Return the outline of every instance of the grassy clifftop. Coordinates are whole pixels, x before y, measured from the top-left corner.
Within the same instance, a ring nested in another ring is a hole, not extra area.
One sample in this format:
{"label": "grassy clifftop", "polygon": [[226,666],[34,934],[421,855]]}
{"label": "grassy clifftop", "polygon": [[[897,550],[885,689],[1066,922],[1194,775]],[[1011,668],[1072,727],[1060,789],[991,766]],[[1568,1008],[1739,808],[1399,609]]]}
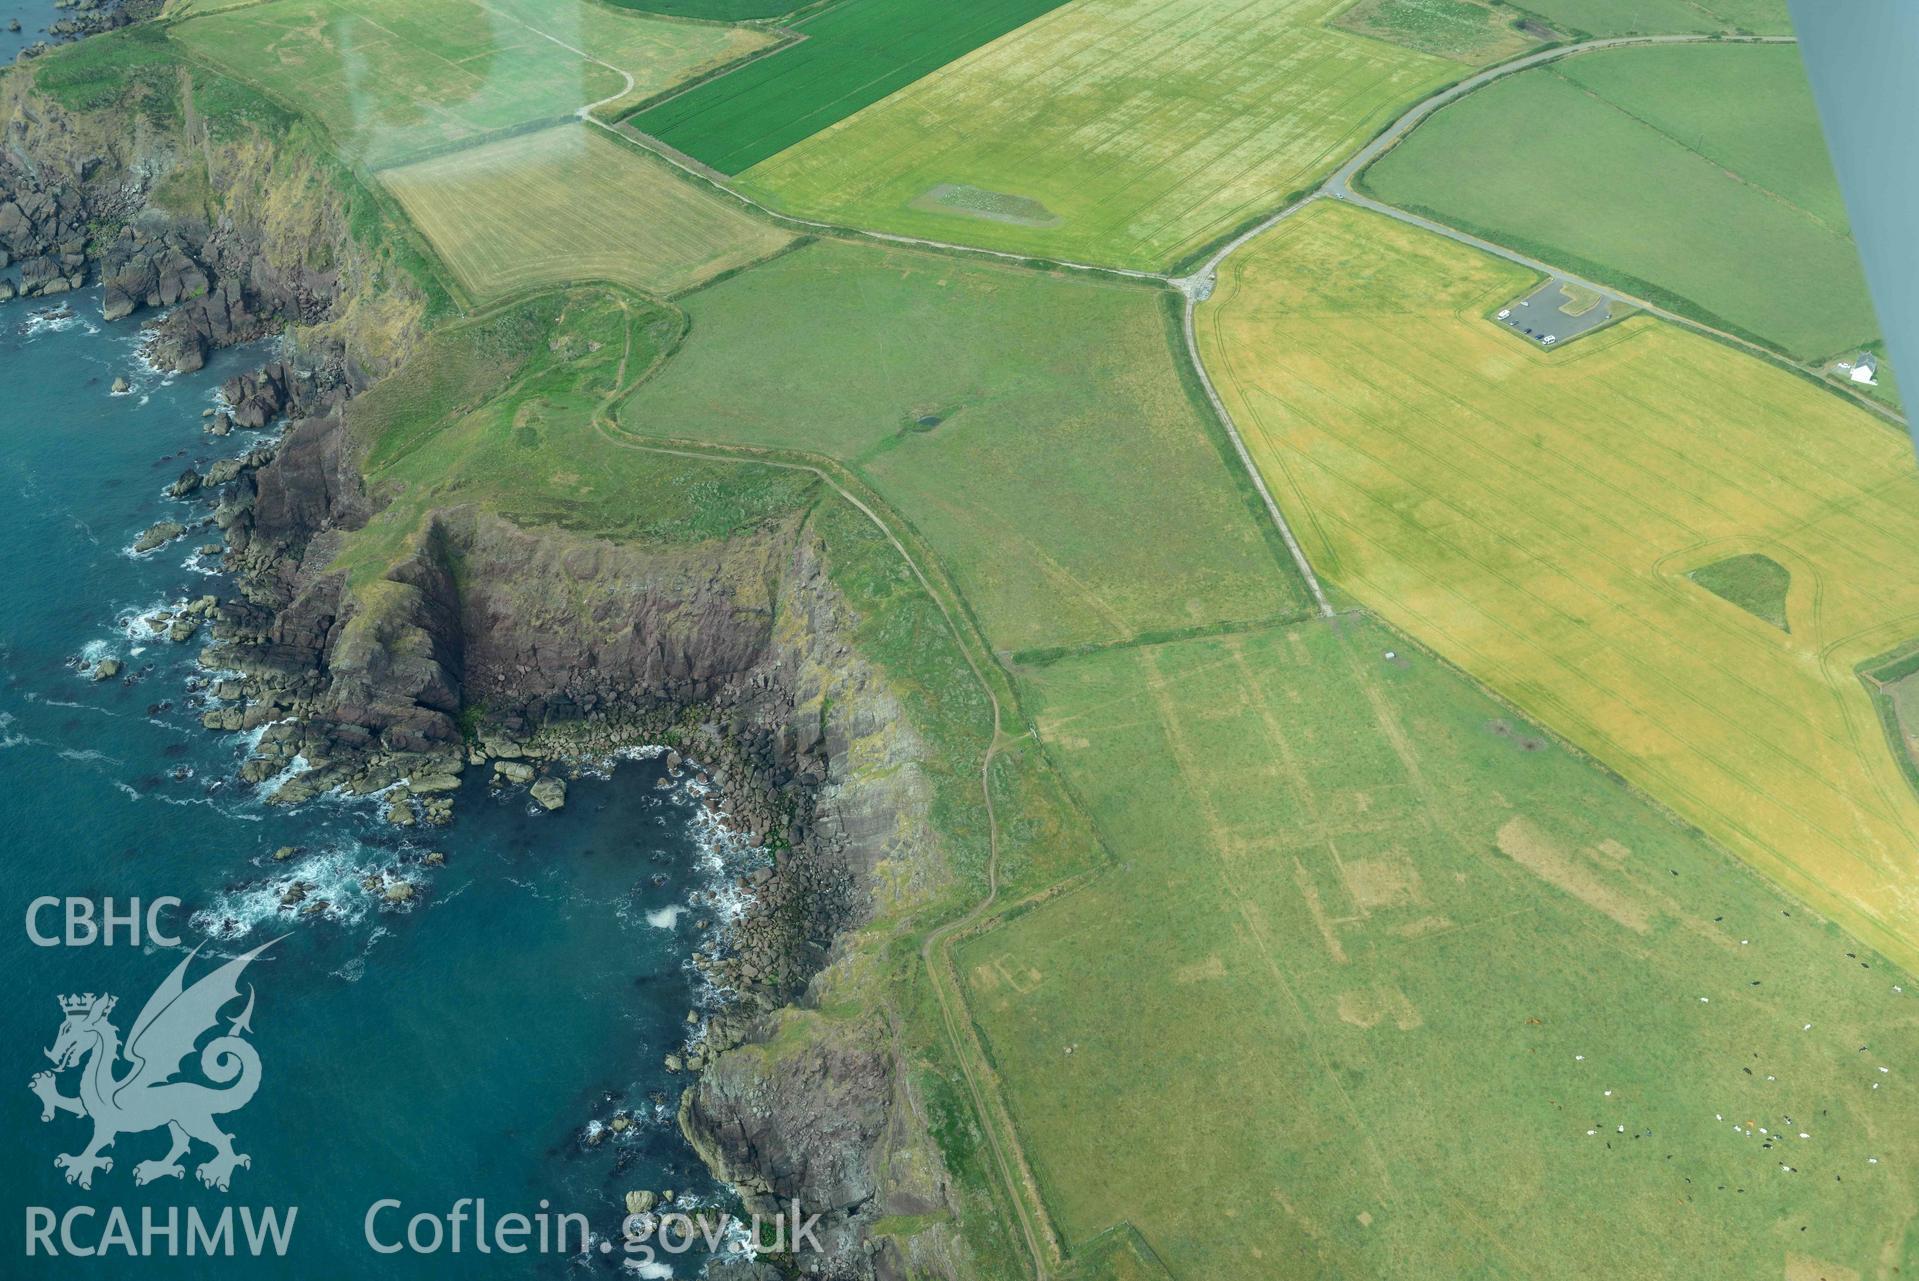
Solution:
{"label": "grassy clifftop", "polygon": [[19,180],[39,181],[91,202],[87,252],[99,257],[129,223],[152,235],[174,227],[214,252],[232,240],[235,259],[257,260],[275,278],[310,277],[291,322],[294,342],[330,344],[370,381],[397,367],[424,329],[452,310],[439,267],[390,197],[336,157],[317,128],[244,84],[188,56],[160,24],[139,24],[60,48],[0,75],[0,117],[15,121],[32,164]]}

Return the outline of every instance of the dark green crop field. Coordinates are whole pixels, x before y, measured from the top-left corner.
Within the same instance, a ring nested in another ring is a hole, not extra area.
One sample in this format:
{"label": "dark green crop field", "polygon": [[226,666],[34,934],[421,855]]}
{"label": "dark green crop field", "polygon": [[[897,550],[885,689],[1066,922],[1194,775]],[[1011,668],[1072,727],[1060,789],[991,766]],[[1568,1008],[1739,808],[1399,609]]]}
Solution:
{"label": "dark green crop field", "polygon": [[[1061,0],[982,0],[978,4],[954,5],[931,0],[848,0],[796,25],[804,39],[786,49],[710,81],[633,117],[634,125],[725,173],[736,173],[787,148],[1056,7]],[[683,0],[691,8],[703,7],[705,0]],[[721,0],[711,0],[715,10],[725,7]]]}

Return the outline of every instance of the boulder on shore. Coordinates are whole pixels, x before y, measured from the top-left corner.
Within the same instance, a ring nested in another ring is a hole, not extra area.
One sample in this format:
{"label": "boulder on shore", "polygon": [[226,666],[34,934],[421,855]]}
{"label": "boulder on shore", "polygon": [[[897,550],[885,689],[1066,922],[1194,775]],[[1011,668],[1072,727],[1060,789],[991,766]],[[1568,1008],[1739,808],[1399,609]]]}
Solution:
{"label": "boulder on shore", "polygon": [[551,777],[546,777],[533,784],[529,792],[533,799],[549,811],[559,809],[565,804],[566,788],[562,780]]}
{"label": "boulder on shore", "polygon": [[535,772],[532,766],[516,761],[496,761],[494,766],[496,774],[508,783],[521,784],[528,783],[534,778]]}

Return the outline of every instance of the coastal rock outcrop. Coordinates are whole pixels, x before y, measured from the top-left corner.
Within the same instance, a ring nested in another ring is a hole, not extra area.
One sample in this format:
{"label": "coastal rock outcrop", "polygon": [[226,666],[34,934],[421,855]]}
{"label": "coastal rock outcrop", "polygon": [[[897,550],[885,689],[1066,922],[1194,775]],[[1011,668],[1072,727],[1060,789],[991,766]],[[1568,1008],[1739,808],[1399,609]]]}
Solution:
{"label": "coastal rock outcrop", "polygon": [[[374,515],[341,403],[408,357],[424,312],[400,273],[364,270],[372,255],[350,241],[344,197],[316,158],[265,136],[213,139],[182,110],[150,123],[118,109],[73,116],[31,93],[31,76],[0,77],[0,258],[20,264],[21,291],[43,296],[79,288],[97,268],[109,317],[165,311],[151,327],[148,358],[161,368],[198,369],[218,347],[285,332],[287,356],[225,388],[232,413],[209,420],[215,432],[293,417],[281,441],[174,481],[175,496],[212,508],[241,594],[188,615],[182,631],[213,637],[205,726],[259,734],[241,782],[276,779],[273,801],[290,804],[330,788],[381,796],[395,823],[444,822],[454,779],[471,767],[562,797],[570,761],[642,744],[668,744],[710,781],[712,819],[766,852],[742,916],[700,953],[714,986],[733,995],[736,1021],[683,1056],[695,1078],[682,1118],[718,1170],[760,1196],[791,1189],[831,1217],[828,1248],[804,1264],[821,1276],[901,1276],[895,1245],[867,1233],[881,1215],[943,1212],[943,1172],[883,1027],[871,1021],[840,1025],[797,1007],[843,937],[871,915],[875,866],[885,861],[890,892],[944,876],[935,842],[921,837],[930,805],[909,720],[859,654],[820,539],[796,516],[728,540],[667,549],[620,544],[549,529],[523,529],[491,512],[457,507],[431,514],[402,555],[353,583],[332,564],[345,539]],[[315,887],[293,882],[288,910],[324,911]],[[157,200],[162,183],[184,173],[195,201]],[[121,675],[111,658],[93,669],[97,680]],[[298,191],[297,201],[246,197]]]}
{"label": "coastal rock outcrop", "polygon": [[[275,796],[292,800],[329,786],[368,793],[411,778],[392,807],[394,822],[417,823],[420,781],[482,763],[501,785],[532,785],[536,802],[562,799],[564,762],[635,744],[670,743],[674,769],[703,766],[722,822],[773,856],[752,879],[747,914],[700,958],[716,985],[733,993],[743,1020],[675,1061],[697,1076],[682,1106],[682,1123],[716,1169],[756,1196],[794,1197],[827,1220],[821,1275],[853,1277],[900,1275],[892,1241],[868,1233],[881,1216],[948,1211],[942,1163],[923,1130],[903,1120],[901,1072],[884,1037],[869,1023],[846,1033],[796,1006],[844,933],[870,916],[874,867],[884,859],[901,884],[942,876],[932,845],[907,838],[929,806],[907,718],[850,644],[850,622],[816,537],[795,517],[725,541],[674,548],[640,547],[515,525],[489,512],[458,507],[434,513],[377,585],[351,590],[330,564],[341,539],[372,516],[343,418],[332,415],[295,424],[272,457],[234,479],[226,505],[247,598],[222,604],[210,664],[246,673],[243,724],[267,725],[256,773],[265,778],[297,753],[311,766]],[[779,1036],[786,1019],[808,1019],[806,1037]],[[476,731],[462,728],[466,709],[484,709]]]}
{"label": "coastal rock outcrop", "polygon": [[681,1124],[710,1166],[738,1187],[750,1208],[769,1219],[793,1203],[820,1217],[818,1266],[825,1276],[907,1276],[893,1241],[880,1237],[869,1247],[866,1229],[885,1215],[915,1216],[949,1212],[944,1172],[926,1137],[901,1121],[911,1111],[889,1050],[882,1021],[831,1024],[810,1011],[790,1010],[770,1017],[753,1039],[715,1058],[682,1100]]}
{"label": "coastal rock outcrop", "polygon": [[[75,114],[34,93],[32,75],[0,77],[0,264],[18,263],[20,280],[7,291],[42,298],[80,289],[97,271],[105,319],[117,320],[145,310],[164,313],[150,323],[146,357],[163,370],[201,369],[212,350],[292,330],[298,337],[298,362],[268,368],[235,402],[241,425],[258,425],[300,399],[299,378],[310,395],[365,386],[405,358],[419,330],[420,307],[400,279],[382,279],[379,302],[354,307],[374,289],[370,279],[348,276],[338,264],[366,259],[354,252],[342,193],[322,178],[320,159],[260,133],[215,140],[190,107],[150,120],[135,107]],[[209,194],[195,203],[166,197],[165,188],[176,177]],[[345,315],[353,310],[362,331],[355,356],[348,358]],[[259,200],[259,193],[302,191],[297,202]],[[158,8],[158,0],[130,0],[124,9]]]}

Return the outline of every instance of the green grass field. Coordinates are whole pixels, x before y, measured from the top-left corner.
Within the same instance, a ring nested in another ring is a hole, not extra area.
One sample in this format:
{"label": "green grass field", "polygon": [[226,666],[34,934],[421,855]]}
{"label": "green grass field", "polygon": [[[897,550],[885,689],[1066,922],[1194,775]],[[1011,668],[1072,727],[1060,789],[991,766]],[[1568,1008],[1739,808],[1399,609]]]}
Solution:
{"label": "green grass field", "polygon": [[1610,36],[1640,34],[1706,34],[1730,32],[1769,35],[1792,34],[1785,0],[1519,0],[1513,7],[1537,16],[1566,35]]}
{"label": "green grass field", "polygon": [[1062,0],[982,0],[969,4],[942,3],[937,0],[843,0],[794,26],[806,38],[780,52],[698,86],[633,117],[634,125],[722,172],[737,173],[879,100],[1057,6]]}
{"label": "green grass field", "polygon": [[[1919,801],[1885,739],[1855,667],[1919,635],[1919,487],[1909,438],[1831,392],[1725,345],[1641,315],[1559,351],[1545,352],[1484,318],[1487,307],[1528,287],[1530,273],[1383,217],[1324,202],[1303,212],[1230,261],[1198,324],[1207,366],[1315,565],[1334,582],[1637,784],[1789,890],[1909,967],[1919,962]],[[1699,568],[1756,552],[1789,570],[1789,635],[1688,578]]]}
{"label": "green grass field", "polygon": [[606,0],[616,7],[666,15],[724,22],[762,20],[781,16],[801,6],[802,0]]}
{"label": "green grass field", "polygon": [[1178,375],[1159,296],[1145,288],[1046,275],[921,253],[821,241],[686,299],[692,335],[676,358],[621,409],[620,424],[635,433],[806,451],[846,462],[903,513],[948,562],[995,645],[1009,651],[1113,642],[1140,635],[1295,613],[1303,608],[1303,590],[1285,569]]}
{"label": "green grass field", "polygon": [[[1076,0],[747,171],[744,183],[758,195],[801,213],[907,234],[1141,269],[1162,269],[1314,184],[1400,111],[1461,71],[1458,63],[1324,26],[1346,0]],[[927,199],[946,183],[1019,198],[1043,207],[1052,221],[1009,221]]]}
{"label": "green grass field", "polygon": [[552,526],[595,537],[663,544],[695,542],[732,535],[801,507],[811,489],[811,477],[721,463],[665,462],[658,456],[620,447],[596,430],[593,419],[616,391],[641,377],[681,340],[681,319],[670,310],[613,289],[586,289],[544,294],[445,329],[404,371],[351,401],[347,415],[371,490],[391,501],[346,543],[337,563],[357,589],[380,579],[419,533],[429,512],[453,504],[478,504],[527,527]]}
{"label": "green grass field", "polygon": [[605,137],[591,126],[575,123],[479,145],[387,171],[380,175],[472,298],[486,300],[537,287],[605,279],[653,294],[672,294],[779,251],[792,237],[688,181],[667,166]]}
{"label": "green grass field", "polygon": [[1091,810],[1118,862],[1092,881],[967,942],[960,955],[971,999],[1050,1210],[1071,1249],[1129,1222],[1175,1278],[1792,1278],[1878,1276],[1913,1254],[1919,1025],[1899,974],[1380,625],[1351,617],[1068,659],[1028,675],[1028,707],[1064,774]]}
{"label": "green grass field", "polygon": [[770,43],[772,37],[761,31],[650,17],[583,0],[271,0],[196,16],[169,29],[188,48],[322,123],[348,158],[377,167],[456,146],[500,131],[564,119],[583,106],[611,98],[636,101]]}
{"label": "green grass field", "polygon": [[1702,46],[1605,50],[1515,75],[1442,110],[1366,172],[1363,183],[1382,200],[1423,212],[1768,343],[1802,360],[1817,360],[1857,349],[1877,337],[1877,325],[1797,51],[1789,47]]}

